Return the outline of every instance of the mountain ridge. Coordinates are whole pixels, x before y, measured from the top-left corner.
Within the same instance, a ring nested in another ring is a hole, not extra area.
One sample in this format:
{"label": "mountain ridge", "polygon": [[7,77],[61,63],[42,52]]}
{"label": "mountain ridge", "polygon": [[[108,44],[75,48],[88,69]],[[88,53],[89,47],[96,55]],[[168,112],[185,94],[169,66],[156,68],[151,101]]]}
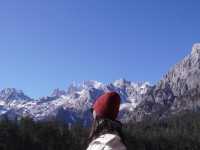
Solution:
{"label": "mountain ridge", "polygon": [[[8,114],[11,112],[18,117],[22,117],[27,116],[31,117],[35,120],[44,120],[50,118],[56,118],[64,121],[68,123],[74,123],[81,120],[84,121],[84,124],[88,124],[91,120],[91,116],[88,111],[97,97],[106,92],[115,91],[119,93],[122,100],[120,108],[119,119],[125,122],[130,120],[135,121],[141,121],[147,118],[151,117],[156,119],[160,119],[177,113],[183,111],[190,110],[194,111],[199,110],[200,106],[200,43],[198,43],[193,45],[191,53],[178,63],[171,68],[163,77],[159,82],[154,85],[149,84],[148,82],[136,83],[123,79],[116,80],[111,83],[105,84],[94,80],[84,81],[80,84],[72,84],[65,90],[55,89],[50,96],[43,97],[37,100],[34,100],[25,95],[22,91],[12,90],[9,92],[11,96],[6,96],[6,90],[0,91],[0,110],[2,110],[3,114]],[[1,100],[3,96],[4,101]]]}

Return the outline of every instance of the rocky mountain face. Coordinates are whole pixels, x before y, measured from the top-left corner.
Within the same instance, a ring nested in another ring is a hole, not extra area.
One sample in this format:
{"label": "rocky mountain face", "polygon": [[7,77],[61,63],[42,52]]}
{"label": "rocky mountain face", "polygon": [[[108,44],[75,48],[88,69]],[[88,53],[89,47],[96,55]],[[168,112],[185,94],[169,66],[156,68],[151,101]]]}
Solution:
{"label": "rocky mountain face", "polygon": [[125,122],[130,120],[139,121],[150,117],[158,119],[184,111],[190,110],[194,111],[198,111],[200,106],[200,44],[193,44],[192,52],[181,61],[169,70],[169,72],[155,85],[151,85],[147,82],[143,83],[136,83],[123,79],[117,80],[109,84],[105,84],[95,81],[85,81],[80,84],[73,84],[69,86],[67,90],[55,89],[51,95],[35,100],[31,99],[22,92],[15,89],[3,89],[0,93],[0,116],[7,116],[11,118],[19,118],[23,116],[27,116],[31,117],[35,120],[45,120],[54,118],[55,119],[62,120],[68,123],[74,123],[78,121],[83,121],[83,123],[87,125],[91,120],[91,115],[89,111],[96,98],[105,92],[111,91],[115,91],[119,93],[122,99],[120,109],[119,119]]}
{"label": "rocky mountain face", "polygon": [[[4,89],[0,92],[1,96],[0,103],[0,115],[6,115],[12,118],[18,118],[27,116],[31,117],[36,120],[40,120],[55,119],[62,120],[68,123],[74,123],[78,121],[82,121],[87,125],[91,119],[91,115],[89,110],[92,106],[97,97],[101,95],[106,92],[112,91],[116,91],[121,95],[122,101],[121,109],[126,110],[132,110],[139,104],[142,99],[142,95],[146,93],[147,89],[151,87],[148,83],[144,83],[136,84],[132,82],[121,79],[109,84],[105,84],[95,81],[85,81],[80,84],[74,84],[70,85],[66,91],[57,89],[56,88],[50,96],[43,97],[37,100],[33,100],[30,98],[24,95],[22,91],[19,92],[15,89]],[[13,91],[11,92],[4,92],[6,91]]]}
{"label": "rocky mountain face", "polygon": [[27,100],[27,101],[31,100],[31,98],[27,96],[23,93],[24,92],[20,90],[16,90],[15,88],[6,88],[0,91],[0,100],[8,101],[17,100]]}
{"label": "rocky mountain face", "polygon": [[181,61],[169,70],[169,72],[154,86],[146,93],[143,100],[134,111],[131,115],[133,120],[139,121],[147,117],[151,117],[159,119],[164,117],[184,111],[192,110],[193,111],[198,111],[200,106],[200,44],[194,44],[192,48],[192,52]]}

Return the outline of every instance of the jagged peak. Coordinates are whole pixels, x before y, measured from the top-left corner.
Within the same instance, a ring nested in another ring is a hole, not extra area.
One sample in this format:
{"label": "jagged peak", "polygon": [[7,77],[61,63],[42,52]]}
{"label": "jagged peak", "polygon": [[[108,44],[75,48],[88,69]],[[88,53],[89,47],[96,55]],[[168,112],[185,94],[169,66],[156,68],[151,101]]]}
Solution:
{"label": "jagged peak", "polygon": [[24,92],[22,90],[18,90],[14,88],[5,88],[1,90],[0,93],[8,94],[15,93],[20,93],[20,94]]}
{"label": "jagged peak", "polygon": [[192,53],[192,55],[196,54],[200,54],[200,43],[197,43],[193,44],[191,55]]}
{"label": "jagged peak", "polygon": [[131,82],[123,78],[120,78],[122,79],[117,80],[116,79],[113,83],[114,86],[121,86],[127,84],[131,84]]}
{"label": "jagged peak", "polygon": [[102,87],[103,85],[104,84],[100,82],[95,80],[86,80],[85,82],[84,80],[82,86],[85,87],[90,87],[88,88],[92,87],[90,88],[96,88],[97,89]]}
{"label": "jagged peak", "polygon": [[64,90],[62,90],[58,88],[57,88],[55,89],[54,89],[51,95],[53,97],[59,97],[63,95],[66,95],[67,92]]}
{"label": "jagged peak", "polygon": [[18,90],[14,88],[5,88],[1,90],[0,93],[0,99],[3,100],[31,100],[31,98],[25,95],[23,91],[22,90]]}
{"label": "jagged peak", "polygon": [[152,85],[148,82],[147,81],[143,82],[137,82],[139,83],[135,82],[132,82],[127,80],[123,78],[122,78],[118,80],[115,80],[113,83],[113,85],[119,87],[120,86],[129,85],[135,87],[143,87],[150,86]]}

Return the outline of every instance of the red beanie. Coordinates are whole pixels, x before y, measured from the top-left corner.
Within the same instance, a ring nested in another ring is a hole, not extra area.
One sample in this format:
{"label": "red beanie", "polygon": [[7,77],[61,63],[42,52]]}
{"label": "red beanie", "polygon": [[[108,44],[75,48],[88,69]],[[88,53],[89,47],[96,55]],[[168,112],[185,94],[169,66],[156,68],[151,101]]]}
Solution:
{"label": "red beanie", "polygon": [[109,92],[104,94],[98,98],[97,99],[94,104],[93,107],[93,109],[96,113],[97,117],[104,118],[108,118],[114,120],[115,120],[117,116],[119,111],[120,101],[120,97],[118,93],[114,92]]}

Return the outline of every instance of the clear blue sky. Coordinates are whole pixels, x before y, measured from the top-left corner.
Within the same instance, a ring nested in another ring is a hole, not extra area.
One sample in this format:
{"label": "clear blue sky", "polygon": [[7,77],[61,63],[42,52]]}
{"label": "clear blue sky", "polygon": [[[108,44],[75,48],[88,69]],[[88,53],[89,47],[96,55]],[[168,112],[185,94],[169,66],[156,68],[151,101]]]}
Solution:
{"label": "clear blue sky", "polygon": [[58,87],[64,89],[73,81],[96,80],[107,83],[120,78],[125,78],[136,82],[143,81],[156,82],[168,71],[170,67],[189,53],[193,43],[200,41],[200,0],[96,0],[2,0],[0,4],[0,88],[9,87],[13,87],[24,90],[24,92],[33,97],[49,95],[53,89]]}

